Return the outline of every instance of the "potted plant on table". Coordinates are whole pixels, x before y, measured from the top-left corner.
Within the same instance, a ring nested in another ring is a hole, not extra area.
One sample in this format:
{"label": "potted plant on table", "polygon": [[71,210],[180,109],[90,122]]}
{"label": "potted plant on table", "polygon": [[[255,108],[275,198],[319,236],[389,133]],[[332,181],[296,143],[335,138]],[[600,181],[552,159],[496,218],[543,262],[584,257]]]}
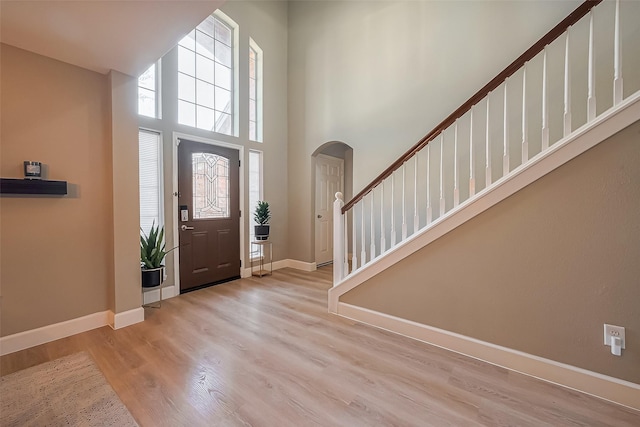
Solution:
{"label": "potted plant on table", "polygon": [[165,252],[164,231],[164,227],[155,226],[154,221],[148,235],[141,229],[140,243],[141,257],[142,287],[153,287],[160,286],[163,281],[163,274],[164,266],[162,263],[166,254],[177,248],[177,246]]}
{"label": "potted plant on table", "polygon": [[264,201],[258,201],[255,211],[254,216],[254,220],[258,225],[254,225],[254,232],[256,240],[262,241],[268,239],[270,230],[269,221],[271,218],[268,202]]}

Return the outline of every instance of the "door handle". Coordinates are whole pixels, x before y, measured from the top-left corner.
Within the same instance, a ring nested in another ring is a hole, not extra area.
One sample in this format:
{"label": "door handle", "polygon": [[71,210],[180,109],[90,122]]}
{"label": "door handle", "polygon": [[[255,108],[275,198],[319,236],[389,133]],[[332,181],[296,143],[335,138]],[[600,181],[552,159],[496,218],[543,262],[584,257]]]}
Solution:
{"label": "door handle", "polygon": [[191,227],[184,225],[182,225],[181,228],[182,231],[193,230],[194,228],[195,227]]}
{"label": "door handle", "polygon": [[322,215],[318,214],[317,217],[318,219],[322,218]]}

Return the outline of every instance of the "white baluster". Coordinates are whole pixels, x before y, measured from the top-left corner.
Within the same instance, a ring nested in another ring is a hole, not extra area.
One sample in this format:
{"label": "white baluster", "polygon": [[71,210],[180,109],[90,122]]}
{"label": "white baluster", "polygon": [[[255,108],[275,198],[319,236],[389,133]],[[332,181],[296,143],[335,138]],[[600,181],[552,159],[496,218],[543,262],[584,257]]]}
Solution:
{"label": "white baluster", "polygon": [[547,87],[547,49],[545,45],[543,56],[543,72],[542,95],[542,151],[546,150],[549,146],[549,123]]}
{"label": "white baluster", "polygon": [[613,104],[616,105],[623,101],[623,81],[622,74],[621,51],[620,28],[620,1],[616,0],[615,12],[614,35],[614,97]]}
{"label": "white baluster", "polygon": [[431,223],[432,219],[431,193],[430,190],[430,149],[431,145],[429,144],[426,148],[427,158],[426,162],[427,164],[427,175],[426,184],[427,188],[426,197],[427,210],[426,215],[426,223],[427,225]]}
{"label": "white baluster", "polygon": [[380,212],[381,222],[381,231],[380,248],[381,246],[380,252],[382,255],[386,250],[386,242],[385,235],[386,233],[384,217],[384,184],[385,180],[383,180],[380,185],[381,191],[381,200],[380,204],[381,208]]}
{"label": "white baluster", "polygon": [[370,224],[370,234],[371,232],[370,239],[371,243],[370,244],[370,259],[373,260],[376,255],[375,236],[375,232],[374,209],[374,188],[371,191],[371,201]]}
{"label": "white baluster", "polygon": [[414,234],[418,232],[419,226],[418,200],[418,195],[417,191],[418,185],[418,155],[417,152],[414,156],[415,160],[414,167],[414,220],[413,218],[414,226]]}
{"label": "white baluster", "polygon": [[459,204],[459,179],[458,162],[459,164],[458,157],[458,125],[457,120],[454,125],[454,185],[453,204],[455,209]]}
{"label": "white baluster", "polygon": [[504,83],[504,100],[503,131],[503,143],[504,141],[503,150],[503,176],[505,176],[509,173],[510,169],[510,165],[509,142],[509,130],[508,107],[508,79],[506,79]]}
{"label": "white baluster", "polygon": [[593,13],[592,11],[588,14],[590,15],[589,32],[588,64],[588,94],[587,117],[587,121],[591,121],[595,119],[596,115],[595,79],[595,68],[594,45]]}
{"label": "white baluster", "polygon": [[475,194],[475,160],[473,140],[473,106],[470,112],[470,133],[469,137],[470,153],[470,160],[469,196],[471,199]]}
{"label": "white baluster", "polygon": [[344,240],[345,233],[344,229],[345,225],[345,215],[342,214],[342,208],[344,205],[342,192],[338,192],[334,194],[336,198],[334,202],[333,211],[333,237],[334,241],[333,250],[333,282],[334,286],[345,277],[344,264],[343,265],[344,255]]}
{"label": "white baluster", "polygon": [[347,213],[345,212],[343,216],[344,226],[343,228],[344,232],[344,240],[343,238],[344,246],[344,250],[343,254],[344,258],[343,263],[344,261],[343,273],[345,276],[349,274],[348,250],[348,231],[347,227],[348,221]]}
{"label": "white baluster", "polygon": [[570,29],[567,29],[566,33],[565,50],[565,58],[564,81],[564,131],[563,135],[564,137],[568,136],[571,132],[571,90],[570,61],[569,48],[570,50]]}
{"label": "white baluster", "polygon": [[406,210],[406,176],[405,163],[403,163],[401,168],[402,172],[402,229],[401,238],[403,242],[406,239],[407,235]]}
{"label": "white baluster", "polygon": [[352,272],[358,269],[357,245],[356,216],[356,210],[355,212],[356,205],[353,205],[351,210],[352,222]]}
{"label": "white baluster", "polygon": [[444,144],[443,133],[441,133],[440,140],[440,144],[441,148],[440,153],[440,168],[439,172],[440,176],[440,218],[445,214],[445,201],[444,190],[443,167],[443,160]]}
{"label": "white baluster", "polygon": [[527,108],[526,85],[526,79],[527,63],[525,63],[523,69],[523,82],[522,105],[522,164],[525,164],[528,160],[528,119]]}
{"label": "white baluster", "polygon": [[486,148],[486,164],[485,171],[486,181],[485,188],[488,188],[492,183],[491,149],[490,142],[490,102],[489,98],[490,96],[490,92],[487,96],[486,119],[486,134],[485,138]]}
{"label": "white baluster", "polygon": [[365,232],[365,212],[364,214],[365,206],[365,202],[364,198],[360,200],[361,210],[361,246],[360,263],[361,267],[365,265],[367,261],[366,260],[366,249],[365,243],[366,239]]}
{"label": "white baluster", "polygon": [[395,185],[395,175],[396,174],[392,173],[391,178],[391,227],[390,231],[391,235],[391,246],[389,247],[394,247],[396,243],[396,239],[395,220],[395,205],[394,201]]}

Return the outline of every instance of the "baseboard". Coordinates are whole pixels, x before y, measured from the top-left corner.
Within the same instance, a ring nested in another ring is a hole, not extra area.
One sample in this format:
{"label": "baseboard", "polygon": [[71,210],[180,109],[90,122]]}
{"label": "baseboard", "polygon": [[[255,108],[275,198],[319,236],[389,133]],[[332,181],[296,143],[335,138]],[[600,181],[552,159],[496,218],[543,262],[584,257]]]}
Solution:
{"label": "baseboard", "polygon": [[344,317],[417,340],[530,376],[635,409],[640,411],[640,385],[522,352],[437,328],[345,303],[339,302],[337,306],[337,314]]}
{"label": "baseboard", "polygon": [[110,316],[112,319],[110,326],[115,330],[138,323],[144,321],[144,310],[141,306],[140,307],[123,312],[114,314],[113,312],[110,312]]}
{"label": "baseboard", "polygon": [[[155,290],[143,292],[143,304],[145,305],[159,301],[160,293],[160,289],[153,289]],[[177,296],[180,292],[176,293],[177,286],[172,286],[162,287],[162,299],[165,300]]]}
{"label": "baseboard", "polygon": [[289,267],[289,260],[287,259],[283,260],[273,261],[273,270],[277,270]]}
{"label": "baseboard", "polygon": [[[293,268],[299,270],[310,272],[316,270],[316,262],[311,263],[290,259],[284,259],[284,260],[273,261],[273,271],[278,270],[284,268]],[[251,277],[251,268],[243,268],[241,271],[241,277],[244,278]]]}
{"label": "baseboard", "polygon": [[31,330],[18,333],[0,338],[0,355],[4,355],[53,341],[104,326],[110,325],[111,311],[104,311],[84,316]]}
{"label": "baseboard", "polygon": [[296,260],[291,259],[287,259],[286,262],[286,267],[292,268],[304,271],[311,272],[316,270],[317,269],[316,264],[315,262],[307,262]]}

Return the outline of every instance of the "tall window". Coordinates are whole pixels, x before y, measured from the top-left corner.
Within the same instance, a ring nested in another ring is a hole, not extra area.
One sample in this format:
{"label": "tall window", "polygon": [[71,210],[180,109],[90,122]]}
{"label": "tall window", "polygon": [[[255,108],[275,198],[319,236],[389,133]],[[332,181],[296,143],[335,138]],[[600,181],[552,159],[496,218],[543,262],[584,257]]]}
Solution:
{"label": "tall window", "polygon": [[159,75],[160,71],[160,61],[153,64],[138,78],[138,114],[154,118],[160,118],[160,98],[159,93],[160,83],[160,79]]}
{"label": "tall window", "polygon": [[262,174],[262,153],[259,151],[250,150],[249,153],[249,194],[250,242],[255,240],[254,226],[258,225],[254,220],[253,215],[255,211],[258,201],[262,200],[263,195]]}
{"label": "tall window", "polygon": [[162,184],[162,141],[160,133],[143,129],[139,129],[139,175],[140,197],[140,223],[142,229],[147,235],[153,223],[160,227],[164,225],[163,217]]}
{"label": "tall window", "polygon": [[180,124],[186,125],[230,135],[234,133],[233,102],[233,29],[215,15],[211,15],[196,28],[179,42],[178,53],[178,120]]}
{"label": "tall window", "polygon": [[254,41],[250,38],[249,57],[249,138],[253,141],[262,142],[262,55],[262,51]]}

